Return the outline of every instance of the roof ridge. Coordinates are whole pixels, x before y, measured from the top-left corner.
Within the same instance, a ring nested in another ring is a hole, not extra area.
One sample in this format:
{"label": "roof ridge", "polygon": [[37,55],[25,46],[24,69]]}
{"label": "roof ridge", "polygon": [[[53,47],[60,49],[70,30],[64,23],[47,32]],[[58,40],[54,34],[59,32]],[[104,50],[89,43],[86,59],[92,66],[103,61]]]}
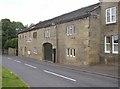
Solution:
{"label": "roof ridge", "polygon": [[32,29],[31,27],[24,31],[20,32],[20,33],[33,30],[40,28],[47,27],[52,25],[53,22],[55,24],[67,22],[74,20],[81,19],[89,16],[91,14],[87,12],[89,12],[95,9],[95,7],[100,5],[100,2],[98,3],[84,7],[78,9],[64,14],[60,15],[50,19],[40,22],[34,25],[34,26]]}

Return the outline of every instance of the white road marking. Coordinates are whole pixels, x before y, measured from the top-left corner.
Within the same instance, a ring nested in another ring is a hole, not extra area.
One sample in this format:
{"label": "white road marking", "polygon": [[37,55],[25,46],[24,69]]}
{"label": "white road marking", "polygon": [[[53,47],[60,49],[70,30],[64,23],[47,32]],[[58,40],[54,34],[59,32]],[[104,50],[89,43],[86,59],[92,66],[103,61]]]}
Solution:
{"label": "white road marking", "polygon": [[10,60],[11,60],[11,58],[7,58]]}
{"label": "white road marking", "polygon": [[30,67],[33,68],[37,68],[37,67],[24,63],[25,65]]}
{"label": "white road marking", "polygon": [[76,80],[62,75],[58,74],[45,70],[44,71],[44,72],[54,75],[60,77],[70,80],[76,82]]}
{"label": "white road marking", "polygon": [[21,61],[13,60],[16,62],[21,63]]}

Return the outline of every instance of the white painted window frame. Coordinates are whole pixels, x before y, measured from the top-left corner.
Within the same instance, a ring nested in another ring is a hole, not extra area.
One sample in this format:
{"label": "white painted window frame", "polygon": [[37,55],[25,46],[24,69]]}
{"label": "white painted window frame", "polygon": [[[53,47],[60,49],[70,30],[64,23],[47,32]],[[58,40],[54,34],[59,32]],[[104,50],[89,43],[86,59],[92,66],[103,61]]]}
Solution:
{"label": "white painted window frame", "polygon": [[[106,24],[116,23],[116,11],[117,11],[116,7],[114,7],[106,9],[106,20]],[[108,20],[107,15],[108,17],[107,11],[110,11],[110,22],[107,21]],[[115,20],[113,22],[112,20],[112,16],[115,16]],[[112,13],[112,9],[115,9],[115,14]]]}
{"label": "white painted window frame", "polygon": [[45,36],[44,34],[45,38],[51,37],[50,36],[50,32],[51,31],[47,30],[44,32]]}
{"label": "white painted window frame", "polygon": [[67,26],[66,30],[67,29],[66,33],[67,31],[67,36],[73,35],[75,32],[75,26],[74,25],[69,25],[71,26]]}
{"label": "white painted window frame", "polygon": [[112,38],[112,53],[117,54],[118,54],[118,51],[114,51],[115,46],[113,45],[118,45],[118,43],[114,43],[114,36],[119,36],[117,35],[113,35]]}
{"label": "white painted window frame", "polygon": [[67,36],[69,36],[69,27],[67,25],[66,31],[67,29],[66,33],[67,31]]}
{"label": "white painted window frame", "polygon": [[66,55],[70,57],[75,57],[75,53],[76,55],[75,50],[76,49],[71,48],[67,48],[66,51]]}
{"label": "white painted window frame", "polygon": [[67,48],[66,51],[66,55],[69,56],[69,50],[71,49]]}
{"label": "white painted window frame", "polygon": [[72,56],[72,49],[71,47],[69,53],[71,54],[69,54],[71,58]]}
{"label": "white painted window frame", "polygon": [[107,36],[103,37],[105,38],[104,42],[104,46],[105,48],[104,49],[105,53],[110,53],[110,49],[108,52],[107,47],[107,45],[110,45],[110,43],[107,43],[106,40]]}
{"label": "white painted window frame", "polygon": [[75,49],[72,49],[72,56],[75,57]]}

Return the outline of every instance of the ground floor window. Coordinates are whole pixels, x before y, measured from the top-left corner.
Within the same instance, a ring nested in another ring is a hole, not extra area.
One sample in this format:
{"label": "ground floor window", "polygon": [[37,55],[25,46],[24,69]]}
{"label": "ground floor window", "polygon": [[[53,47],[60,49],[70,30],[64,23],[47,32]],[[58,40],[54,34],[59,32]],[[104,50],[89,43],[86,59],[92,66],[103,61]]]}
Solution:
{"label": "ground floor window", "polygon": [[118,35],[114,35],[113,37],[112,35],[112,53],[118,53]]}
{"label": "ground floor window", "polygon": [[66,55],[70,57],[75,57],[75,49],[73,48],[67,48],[66,51]]}
{"label": "ground floor window", "polygon": [[105,36],[105,53],[110,53],[110,36]]}
{"label": "ground floor window", "polygon": [[65,50],[67,51],[66,52],[67,56],[69,56],[69,52],[70,48],[69,48]]}
{"label": "ground floor window", "polygon": [[115,35],[111,36],[105,36],[105,53],[111,53],[109,52],[114,53],[118,53],[118,35]]}
{"label": "ground floor window", "polygon": [[38,53],[37,48],[35,46],[33,49],[33,53],[36,54]]}

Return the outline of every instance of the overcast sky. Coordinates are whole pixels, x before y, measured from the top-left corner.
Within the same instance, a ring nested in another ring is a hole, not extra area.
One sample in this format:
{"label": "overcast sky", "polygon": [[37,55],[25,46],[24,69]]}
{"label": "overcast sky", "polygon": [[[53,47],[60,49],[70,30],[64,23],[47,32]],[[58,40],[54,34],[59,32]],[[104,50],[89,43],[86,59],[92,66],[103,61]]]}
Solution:
{"label": "overcast sky", "polygon": [[36,24],[37,23],[40,21],[42,21],[53,18],[54,17],[59,16],[59,15],[79,9],[83,7],[91,5],[99,2],[99,0],[0,0],[0,19],[8,18],[9,19],[12,21],[19,21],[23,23],[25,25],[29,24],[30,25],[32,23]]}

